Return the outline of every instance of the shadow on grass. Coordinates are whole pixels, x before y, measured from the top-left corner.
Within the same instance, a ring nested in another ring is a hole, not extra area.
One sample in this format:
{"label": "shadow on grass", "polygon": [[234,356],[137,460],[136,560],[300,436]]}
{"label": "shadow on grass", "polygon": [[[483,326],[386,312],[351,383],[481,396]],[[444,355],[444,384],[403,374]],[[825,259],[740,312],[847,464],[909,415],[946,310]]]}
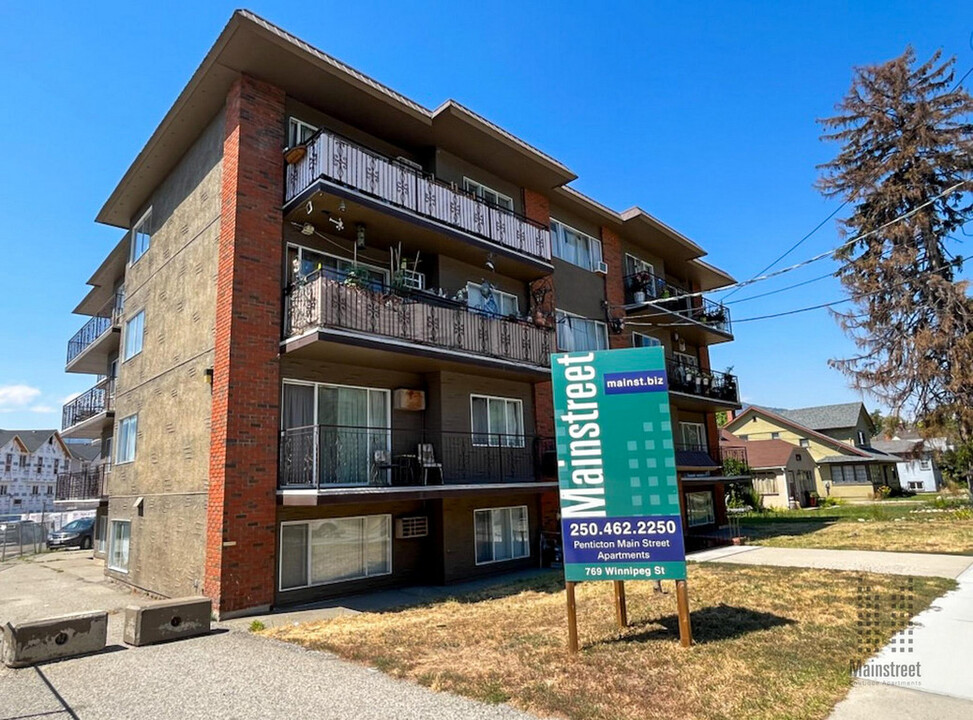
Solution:
{"label": "shadow on grass", "polygon": [[[691,611],[691,620],[693,640],[697,644],[713,643],[740,637],[750,633],[795,624],[795,620],[765,612],[761,612],[741,607],[722,604]],[[674,614],[663,617],[631,624],[630,629],[645,628],[641,631],[593,644],[592,646],[659,640],[669,640],[678,641],[679,635],[678,615]]]}
{"label": "shadow on grass", "polygon": [[812,518],[803,517],[791,519],[785,518],[754,522],[741,521],[741,534],[750,539],[755,540],[777,537],[791,537],[812,534],[822,529],[837,523],[837,519],[832,517]]}

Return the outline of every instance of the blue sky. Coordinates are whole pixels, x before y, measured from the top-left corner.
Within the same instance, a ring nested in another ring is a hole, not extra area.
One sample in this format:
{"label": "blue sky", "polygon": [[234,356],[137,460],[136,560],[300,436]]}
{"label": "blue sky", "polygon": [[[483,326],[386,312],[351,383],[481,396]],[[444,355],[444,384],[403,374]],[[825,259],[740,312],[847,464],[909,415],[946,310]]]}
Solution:
{"label": "blue sky", "polygon": [[[574,186],[617,210],[637,204],[703,245],[711,261],[741,279],[751,277],[836,208],[813,189],[817,164],[831,158],[834,148],[820,142],[816,118],[827,116],[849,87],[852,66],[890,59],[912,43],[921,59],[939,48],[957,57],[960,74],[973,64],[969,40],[973,19],[959,2],[735,3],[575,2],[379,3],[360,0],[354,3],[251,3],[250,9],[431,108],[451,96],[561,160],[580,176]],[[86,320],[70,313],[85,292],[85,282],[122,233],[94,224],[93,217],[213,43],[235,7],[235,3],[9,2],[0,3],[0,159],[0,246],[4,260],[0,310],[6,325],[0,363],[0,428],[59,426],[61,402],[93,384],[92,376],[64,374],[66,343]],[[736,324],[736,342],[712,348],[714,368],[735,367],[745,401],[784,407],[848,401],[859,397],[826,361],[853,351],[825,309],[777,320]],[[838,283],[828,280],[730,307],[736,320],[841,298]],[[827,272],[827,262],[736,293],[734,301]],[[830,222],[792,255],[798,261],[840,242]]]}

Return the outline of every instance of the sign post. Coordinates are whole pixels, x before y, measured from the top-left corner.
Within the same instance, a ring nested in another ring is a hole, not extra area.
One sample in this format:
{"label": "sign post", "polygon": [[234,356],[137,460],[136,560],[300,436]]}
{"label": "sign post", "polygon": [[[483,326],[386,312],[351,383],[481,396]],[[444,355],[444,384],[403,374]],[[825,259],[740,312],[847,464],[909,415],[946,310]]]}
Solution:
{"label": "sign post", "polygon": [[680,635],[684,647],[691,643],[684,545],[664,352],[661,347],[565,353],[552,355],[552,377],[565,577],[568,601],[569,649],[578,650],[574,583],[585,581],[613,581],[617,619],[619,626],[627,626],[624,580],[676,580]]}

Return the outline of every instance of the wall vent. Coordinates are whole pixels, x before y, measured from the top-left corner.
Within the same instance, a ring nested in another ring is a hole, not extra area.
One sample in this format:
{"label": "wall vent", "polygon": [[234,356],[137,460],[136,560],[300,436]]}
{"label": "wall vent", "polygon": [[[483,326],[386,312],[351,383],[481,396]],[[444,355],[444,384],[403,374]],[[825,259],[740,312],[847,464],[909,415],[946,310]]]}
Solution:
{"label": "wall vent", "polygon": [[396,520],[396,529],[395,534],[397,539],[409,539],[425,537],[429,534],[429,526],[428,517],[422,516],[416,516],[412,517],[404,517]]}

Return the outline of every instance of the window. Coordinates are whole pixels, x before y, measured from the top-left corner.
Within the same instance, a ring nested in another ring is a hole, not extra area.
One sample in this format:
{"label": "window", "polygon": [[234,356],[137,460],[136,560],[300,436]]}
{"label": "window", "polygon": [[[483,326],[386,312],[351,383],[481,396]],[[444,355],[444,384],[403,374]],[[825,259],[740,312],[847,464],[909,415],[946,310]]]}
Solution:
{"label": "window", "polygon": [[518,399],[471,395],[472,442],[474,446],[495,446],[524,447],[523,414],[522,401]]}
{"label": "window", "polygon": [[54,490],[53,486],[49,485],[46,489],[46,494],[48,495],[52,495]]}
{"label": "window", "polygon": [[637,332],[633,332],[633,347],[657,347],[662,345],[660,340],[652,336]]}
{"label": "window", "polygon": [[149,248],[151,239],[150,225],[151,219],[151,208],[141,218],[135,225],[132,230],[131,251],[131,257],[130,262],[133,264],[139,260]]}
{"label": "window", "polygon": [[697,356],[686,353],[674,351],[673,354],[675,360],[681,364],[697,368],[699,367],[699,361]]}
{"label": "window", "polygon": [[123,419],[119,422],[118,441],[116,447],[117,451],[116,464],[131,462],[135,459],[138,415],[134,414]]}
{"label": "window", "polygon": [[390,574],[392,570],[391,543],[391,515],[372,515],[370,516],[330,518],[307,522],[281,523],[280,586],[282,590],[347,581]]}
{"label": "window", "polygon": [[[652,264],[632,255],[626,253],[625,258],[625,288],[633,292],[638,291],[644,292],[649,297],[657,297],[663,282],[656,277],[654,267]],[[646,282],[641,282],[642,278],[639,278],[639,282],[635,282],[633,275],[647,273],[652,277]]]}
{"label": "window", "polygon": [[127,360],[142,352],[144,329],[144,310],[138,313],[127,321],[125,325],[125,336],[123,360]]}
{"label": "window", "polygon": [[0,485],[0,495],[7,495],[8,491],[8,489],[7,485]]}
{"label": "window", "polygon": [[800,438],[799,443],[800,447],[805,448],[809,448],[809,439],[804,438]]}
{"label": "window", "polygon": [[31,495],[35,496],[39,494],[39,486],[34,485],[36,486],[32,486],[31,491]]}
{"label": "window", "polygon": [[679,424],[683,444],[687,449],[700,450],[707,450],[707,445],[706,432],[705,425],[701,423],[681,422]]}
{"label": "window", "polygon": [[560,350],[568,352],[574,351],[601,350],[607,349],[608,345],[607,327],[605,323],[570,314],[556,309],[557,343]]}
{"label": "window", "polygon": [[55,475],[58,473],[59,467],[59,459],[54,459],[53,464],[53,472]]}
{"label": "window", "polygon": [[526,557],[530,556],[528,517],[526,505],[478,510],[474,510],[475,550],[475,563],[479,565]]}
{"label": "window", "polygon": [[588,270],[596,270],[599,263],[602,259],[602,248],[600,240],[580,232],[556,220],[551,220],[552,253],[555,257]]}
{"label": "window", "polygon": [[832,482],[836,484],[866,484],[870,483],[867,469],[865,465],[833,465],[831,470]]}
{"label": "window", "polygon": [[514,209],[512,199],[482,184],[468,178],[464,177],[464,189],[479,199],[483,200],[493,205],[510,210]]}
{"label": "window", "polygon": [[467,301],[469,307],[484,312],[506,316],[513,315],[519,315],[519,298],[513,294],[498,290],[489,283],[476,284],[472,282],[467,282]]}
{"label": "window", "polygon": [[771,432],[771,439],[780,439],[780,432]]}
{"label": "window", "polygon": [[41,474],[43,470],[43,460],[42,456],[37,458],[36,468],[36,472],[37,474]]}
{"label": "window", "polygon": [[13,453],[7,453],[5,460],[5,471],[10,472],[12,467],[13,457]]}
{"label": "window", "polygon": [[292,147],[306,143],[319,129],[294,117],[290,117],[288,125],[288,146]]}
{"label": "window", "polygon": [[745,434],[742,434],[738,436],[739,439],[745,442],[749,440],[749,435]]}
{"label": "window", "polygon": [[754,489],[762,495],[774,495],[778,494],[777,487],[776,476],[771,474],[766,475],[760,474],[762,475],[755,475],[753,481]]}
{"label": "window", "polygon": [[107,518],[103,515],[98,516],[95,531],[95,541],[96,551],[100,554],[104,554],[106,550],[107,534]]}
{"label": "window", "polygon": [[371,290],[381,291],[388,287],[388,271],[383,268],[360,262],[356,263],[350,260],[295,245],[288,245],[288,259],[293,275],[293,280],[305,277],[315,272],[319,272],[326,277],[341,281],[347,278],[353,270]]}
{"label": "window", "polygon": [[924,490],[924,483],[921,481],[909,481],[908,486],[909,490],[916,490],[920,491]]}
{"label": "window", "polygon": [[27,464],[27,455],[25,454],[21,454],[19,460],[19,464],[20,468],[26,468]]}
{"label": "window", "polygon": [[865,432],[861,431],[857,431],[857,446],[862,447],[867,447],[868,443],[868,438]]}
{"label": "window", "polygon": [[927,459],[920,459],[920,469],[923,471],[928,471],[932,469],[932,465],[931,460]]}
{"label": "window", "polygon": [[715,510],[712,492],[707,491],[705,492],[694,492],[686,493],[687,523],[689,527],[707,525],[715,523]]}
{"label": "window", "polygon": [[109,544],[108,563],[109,568],[116,571],[127,573],[128,569],[130,544],[130,529],[131,523],[128,521],[113,520],[111,523],[111,532]]}

